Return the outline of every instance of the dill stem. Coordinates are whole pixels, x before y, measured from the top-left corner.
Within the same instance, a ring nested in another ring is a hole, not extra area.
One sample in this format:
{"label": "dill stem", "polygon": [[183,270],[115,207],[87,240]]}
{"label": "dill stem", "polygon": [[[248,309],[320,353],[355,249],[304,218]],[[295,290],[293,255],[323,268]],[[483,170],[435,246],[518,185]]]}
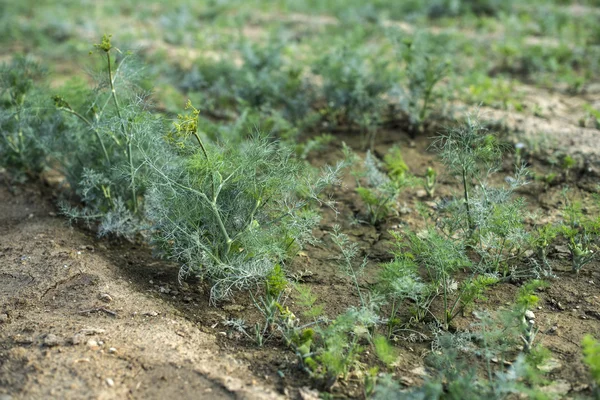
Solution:
{"label": "dill stem", "polygon": [[138,211],[138,201],[135,186],[135,169],[133,163],[132,147],[131,138],[127,134],[125,125],[121,114],[120,107],[116,94],[111,66],[111,61],[110,52],[107,52],[107,61],[108,69],[109,81],[111,92],[111,96],[115,105],[117,116],[120,122],[121,130],[127,141],[127,148],[126,148],[130,170],[131,180],[131,191],[133,206],[133,211],[136,215]]}

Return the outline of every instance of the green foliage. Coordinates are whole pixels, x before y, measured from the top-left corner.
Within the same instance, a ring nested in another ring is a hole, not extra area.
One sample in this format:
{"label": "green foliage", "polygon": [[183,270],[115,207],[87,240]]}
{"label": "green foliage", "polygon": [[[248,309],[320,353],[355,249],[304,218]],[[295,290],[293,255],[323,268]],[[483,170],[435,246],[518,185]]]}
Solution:
{"label": "green foliage", "polygon": [[384,336],[378,335],[373,338],[373,343],[377,356],[382,362],[388,366],[392,364],[397,360],[397,356],[394,348],[388,341]]}
{"label": "green foliage", "polygon": [[298,291],[298,297],[297,302],[303,311],[302,310],[302,315],[307,318],[315,321],[322,316],[324,308],[322,304],[317,304],[318,297],[313,294],[309,286],[297,284],[293,286]]}
{"label": "green foliage", "polygon": [[[427,314],[432,301],[435,299],[437,292],[435,285],[424,283],[418,273],[418,265],[408,256],[404,254],[397,254],[393,261],[383,264],[380,272],[379,279],[378,289],[388,303],[392,305],[388,320],[389,332],[388,336],[392,335],[394,331],[400,324],[398,313],[405,300],[409,300],[413,305],[413,321],[408,322],[419,322],[423,320]],[[397,241],[402,237],[396,236]]]}
{"label": "green foliage", "polygon": [[46,73],[42,67],[31,59],[23,56],[15,56],[10,64],[3,64],[0,68],[0,166],[6,167],[13,175],[14,179],[21,180],[27,177],[31,178],[37,176],[47,165],[47,157],[49,152],[47,140],[44,133],[49,130],[62,128],[60,120],[50,113],[43,79]]}
{"label": "green foliage", "polygon": [[519,290],[517,298],[516,303],[520,308],[523,312],[528,309],[534,309],[537,305],[539,301],[539,297],[534,293],[538,290],[548,287],[547,282],[540,280],[531,280],[523,285]]}
{"label": "green foliage", "polygon": [[[59,94],[54,96],[55,108],[63,113],[63,118],[70,129],[53,140],[54,157],[60,162],[60,166],[72,189],[82,202],[82,207],[74,207],[63,201],[63,212],[73,219],[81,219],[88,223],[99,222],[98,232],[101,236],[110,233],[130,238],[145,227],[142,202],[147,182],[147,172],[143,155],[147,152],[160,152],[162,143],[150,139],[152,134],[163,129],[163,122],[149,113],[145,103],[146,93],[140,86],[143,78],[132,54],[124,53],[112,45],[110,36],[104,35],[101,43],[94,46],[104,62],[104,66],[98,76],[98,86],[95,90],[84,89],[77,81],[58,91],[74,97],[69,100]],[[74,157],[72,153],[74,145],[78,148]],[[113,53],[119,54],[119,60]]]}
{"label": "green foliage", "polygon": [[420,34],[410,39],[404,40],[401,55],[401,59],[405,66],[405,85],[401,88],[400,105],[409,116],[410,128],[413,134],[421,132],[431,110],[435,106],[441,103],[442,95],[435,91],[436,85],[449,74],[449,63],[444,54],[440,54],[432,44],[429,35]]}
{"label": "green foliage", "polygon": [[283,270],[280,264],[276,264],[271,272],[267,275],[266,280],[266,289],[268,294],[276,299],[286,288],[288,283]]}
{"label": "green foliage", "polygon": [[398,146],[394,146],[384,157],[384,163],[386,168],[388,172],[389,177],[394,181],[400,183],[404,182],[406,178],[409,171],[409,167],[404,161],[401,150]]}
{"label": "green foliage", "polygon": [[175,127],[175,137],[192,137],[195,144],[189,140],[167,152],[160,158],[148,154],[147,162],[153,172],[147,203],[148,218],[154,222],[153,242],[168,257],[182,263],[182,276],[193,272],[209,278],[213,283],[210,298],[214,301],[230,296],[233,290],[246,288],[270,274],[276,264],[286,261],[290,247],[299,248],[308,241],[312,241],[312,229],[319,220],[317,214],[308,207],[309,202],[319,202],[318,194],[329,185],[336,182],[342,163],[333,169],[326,169],[317,177],[304,164],[293,157],[291,150],[282,144],[257,135],[235,146],[224,143],[205,142],[194,121],[198,114],[193,110],[191,115],[183,116]]}
{"label": "green foliage", "polygon": [[385,162],[389,175],[382,172],[379,160],[368,150],[364,162],[364,168],[353,171],[357,184],[357,192],[366,206],[369,222],[374,225],[380,222],[390,215],[395,209],[402,188],[414,184],[414,180],[408,173],[408,168],[404,162],[399,148],[393,148],[391,152],[386,155]]}
{"label": "green foliage", "polygon": [[449,173],[457,177],[462,184],[464,205],[466,213],[467,229],[471,235],[476,228],[470,196],[474,179],[480,182],[485,181],[487,176],[499,168],[502,154],[502,147],[497,138],[489,133],[476,119],[469,116],[464,126],[449,129],[433,142],[432,146],[439,154]]}
{"label": "green foliage", "polygon": [[600,234],[600,219],[596,218],[592,218],[583,214],[580,202],[570,202],[565,193],[565,220],[561,227],[562,236],[567,240],[567,245],[571,254],[572,266],[573,272],[579,274],[580,270],[596,258],[597,247],[594,243],[594,238]]}
{"label": "green foliage", "polygon": [[551,272],[552,268],[547,257],[550,247],[556,239],[561,229],[557,226],[549,224],[545,224],[537,228],[530,237],[530,242],[538,257],[546,270]]}
{"label": "green foliage", "polygon": [[596,391],[598,391],[600,387],[600,343],[589,334],[584,336],[582,343],[584,357],[584,361],[590,371],[593,381],[596,386]]}
{"label": "green foliage", "polygon": [[427,194],[430,198],[434,197],[437,180],[437,173],[432,167],[428,167],[426,173],[424,183],[424,189],[426,190]]}
{"label": "green foliage", "polygon": [[391,82],[385,59],[374,54],[369,57],[371,61],[357,50],[347,47],[331,50],[313,65],[313,72],[322,78],[321,94],[324,104],[320,112],[324,120],[334,126],[357,127],[363,132],[370,134],[372,146],[374,132],[380,123],[386,106],[382,96],[391,88]]}

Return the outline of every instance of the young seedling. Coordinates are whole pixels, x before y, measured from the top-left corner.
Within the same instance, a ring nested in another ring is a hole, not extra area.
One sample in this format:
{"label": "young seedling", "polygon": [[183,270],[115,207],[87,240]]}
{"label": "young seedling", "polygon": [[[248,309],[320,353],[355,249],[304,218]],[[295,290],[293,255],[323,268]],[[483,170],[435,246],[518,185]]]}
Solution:
{"label": "young seedling", "polygon": [[426,172],[424,184],[424,188],[429,198],[433,198],[434,197],[437,181],[437,173],[432,167],[428,167]]}
{"label": "young seedling", "polygon": [[573,272],[578,274],[582,268],[594,260],[596,256],[595,247],[593,243],[592,238],[597,235],[600,230],[600,225],[598,221],[585,217],[582,211],[580,202],[570,202],[565,193],[565,201],[566,205],[565,210],[565,223],[561,227],[562,234],[567,241],[567,245],[571,255]]}
{"label": "young seedling", "polygon": [[[399,181],[391,179],[385,173],[380,170],[380,163],[368,150],[364,162],[364,169],[356,171],[355,174],[357,185],[357,192],[366,206],[369,223],[374,225],[385,219],[395,208],[398,197],[400,193],[401,185]],[[362,186],[360,178],[364,178],[366,185]]]}
{"label": "young seedling", "polygon": [[404,105],[409,117],[410,127],[410,131],[413,137],[423,132],[425,123],[436,98],[436,93],[434,90],[437,84],[448,75],[449,69],[449,62],[434,54],[427,42],[429,38],[424,34],[413,39],[405,40],[403,49],[401,52],[401,58],[405,66],[405,82],[400,103]]}
{"label": "young seedling", "polygon": [[466,230],[471,237],[477,227],[472,208],[471,193],[474,179],[479,183],[484,182],[487,176],[499,168],[502,154],[502,147],[496,137],[488,133],[475,117],[468,116],[465,126],[449,129],[433,142],[432,146],[438,153],[451,174],[457,177],[462,184],[463,200],[467,223]]}

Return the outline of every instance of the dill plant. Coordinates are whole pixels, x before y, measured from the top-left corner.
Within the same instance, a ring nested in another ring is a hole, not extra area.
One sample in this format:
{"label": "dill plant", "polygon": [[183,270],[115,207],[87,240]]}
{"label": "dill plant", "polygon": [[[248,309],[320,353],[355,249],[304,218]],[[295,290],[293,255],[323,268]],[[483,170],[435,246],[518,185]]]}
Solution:
{"label": "dill plant", "polygon": [[319,76],[322,80],[319,96],[324,103],[320,111],[323,120],[335,127],[342,127],[357,128],[364,134],[369,147],[373,149],[376,132],[387,107],[383,96],[391,89],[391,81],[388,69],[388,63],[385,58],[374,55],[370,57],[372,61],[368,62],[364,55],[358,51],[347,47],[343,47],[331,51],[316,62],[312,68],[314,73]]}
{"label": "dill plant", "polygon": [[[375,225],[379,223],[389,216],[395,209],[397,204],[398,198],[403,188],[413,185],[415,180],[408,172],[408,167],[403,160],[400,148],[394,147],[390,151],[384,158],[384,163],[382,163],[368,150],[364,159],[363,168],[354,170],[352,174],[356,177],[357,191],[366,208],[369,223]],[[353,155],[352,158],[356,163],[359,156]],[[381,171],[384,165],[388,172]],[[346,148],[345,152],[350,152]]]}
{"label": "dill plant", "polygon": [[64,213],[71,218],[89,223],[99,223],[98,232],[101,236],[109,233],[131,238],[146,226],[143,213],[143,200],[146,184],[146,171],[142,154],[138,149],[143,149],[147,152],[159,152],[160,143],[150,140],[151,136],[164,129],[164,122],[148,111],[146,102],[147,94],[141,85],[144,75],[132,54],[122,52],[113,46],[110,35],[104,35],[101,42],[93,46],[104,62],[104,67],[96,77],[98,81],[98,86],[91,91],[77,82],[59,90],[54,99],[55,108],[62,113],[64,122],[69,129],[56,137],[53,143],[53,155],[57,160],[73,192],[83,205],[74,207],[65,200],[61,207]]}
{"label": "dill plant", "polygon": [[435,89],[439,82],[449,74],[449,61],[438,54],[444,54],[437,51],[431,41],[430,37],[424,34],[419,34],[410,39],[405,40],[399,51],[401,61],[404,66],[404,76],[401,84],[394,89],[399,93],[399,104],[409,117],[410,130],[414,136],[418,133],[422,133],[429,114],[436,105],[440,103],[443,96]]}
{"label": "dill plant", "polygon": [[31,59],[24,56],[17,56],[9,63],[3,64],[0,69],[0,163],[10,171],[14,179],[21,180],[35,177],[47,167],[49,148],[48,138],[43,133],[49,130],[60,130],[62,126],[60,119],[53,115],[48,99],[44,80],[46,73],[45,69],[39,64]]}
{"label": "dill plant", "polygon": [[234,289],[245,289],[263,282],[276,265],[284,265],[285,261],[307,242],[314,241],[311,230],[319,221],[318,215],[309,205],[324,202],[318,196],[327,186],[337,183],[340,170],[345,166],[343,162],[331,168],[325,168],[319,173],[309,170],[305,163],[296,159],[291,150],[281,143],[256,133],[252,137],[233,146],[226,142],[210,142],[198,128],[199,111],[188,102],[189,113],[179,116],[172,130],[165,136],[171,147],[162,154],[146,154],[146,164],[152,173],[146,200],[147,217],[153,223],[152,242],[168,258],[181,263],[180,277],[184,277],[191,273],[207,278],[212,283],[211,298],[213,302],[230,297]]}
{"label": "dill plant", "polygon": [[562,235],[567,241],[568,248],[571,255],[572,267],[572,271],[578,274],[582,268],[591,262],[596,258],[597,246],[594,241],[600,232],[600,218],[592,218],[583,214],[582,208],[580,203],[571,201],[568,199],[565,191],[565,219],[559,228]]}
{"label": "dill plant", "polygon": [[466,225],[462,228],[472,234],[477,226],[473,215],[471,193],[475,183],[479,184],[485,181],[488,176],[499,169],[502,155],[502,147],[497,138],[489,133],[479,122],[476,117],[468,116],[465,125],[448,129],[437,138],[432,145],[433,149],[437,151],[442,161],[452,175],[456,177],[461,182],[464,211],[466,215]]}

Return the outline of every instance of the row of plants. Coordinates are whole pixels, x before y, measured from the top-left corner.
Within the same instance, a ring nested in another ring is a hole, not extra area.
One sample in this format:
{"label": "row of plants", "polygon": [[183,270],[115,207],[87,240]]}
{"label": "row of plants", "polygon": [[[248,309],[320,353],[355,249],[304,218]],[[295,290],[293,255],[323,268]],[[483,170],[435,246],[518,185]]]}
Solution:
{"label": "row of plants", "polygon": [[[548,249],[558,240],[568,244],[574,273],[594,260],[600,220],[585,214],[577,202],[567,202],[563,222],[531,228],[525,224],[525,202],[515,194],[528,181],[526,167],[518,165],[503,187],[489,183],[501,167],[505,145],[472,118],[440,135],[433,145],[449,175],[457,177],[461,194],[439,203],[434,212],[422,211],[426,229],[416,232],[392,232],[396,245],[392,261],[380,266],[378,284],[365,288],[360,279],[369,264],[355,243],[336,226],[327,240],[340,250],[340,271],[350,279],[360,303],[329,319],[310,288],[291,282],[284,265],[306,244],[315,242],[312,231],[319,221],[318,206],[336,207],[324,193],[328,187],[338,184],[345,169],[352,166],[367,223],[378,224],[394,212],[404,187],[419,184],[433,197],[437,174],[432,168],[421,180],[411,176],[398,147],[381,161],[369,151],[363,161],[347,148],[342,162],[316,171],[303,161],[293,140],[286,140],[286,132],[293,132],[304,120],[304,92],[312,92],[309,84],[273,54],[260,56],[248,49],[244,70],[233,67],[230,75],[215,72],[219,79],[231,79],[219,93],[212,84],[198,87],[219,104],[246,104],[244,111],[229,123],[214,123],[189,102],[175,121],[155,112],[137,57],[114,47],[108,35],[94,49],[104,63],[93,89],[77,79],[58,89],[48,88],[41,66],[22,56],[1,68],[0,153],[4,165],[16,179],[35,178],[47,169],[59,170],[65,177],[61,208],[66,215],[96,228],[99,234],[146,240],[161,256],[179,262],[181,280],[192,274],[210,282],[212,303],[234,296],[235,291],[250,290],[264,320],[249,328],[243,320],[229,320],[228,324],[260,345],[278,339],[293,351],[300,367],[323,392],[351,373],[360,373],[364,395],[379,398],[504,398],[513,392],[542,397],[545,383],[538,368],[549,356],[535,341],[537,331],[531,313],[538,300],[536,293],[554,275]],[[364,132],[373,133],[371,111],[383,106],[370,104],[382,91],[364,84],[387,71],[385,63],[378,71],[365,72],[364,61],[354,53],[341,51],[326,55],[315,67],[323,81],[321,88],[325,100],[317,110],[320,121],[341,126],[365,124]],[[407,113],[416,117],[409,123],[418,130],[426,118],[434,86],[440,80],[437,68],[444,68],[413,42],[405,42],[401,55],[405,65]],[[391,373],[398,361],[394,340],[431,340],[433,351],[427,362],[430,373],[422,387],[402,389]],[[455,330],[455,318],[476,307],[490,287],[509,280],[523,284],[514,305],[500,312],[479,312],[476,323],[467,331]],[[590,337],[584,343],[586,361],[597,376],[598,344]],[[300,306],[296,314],[286,307],[286,299],[292,296]],[[269,126],[279,137],[252,130],[252,126]],[[480,377],[475,360],[483,360],[485,378]],[[270,107],[271,119],[265,120],[264,106]],[[378,360],[365,356],[370,349]]]}
{"label": "row of plants", "polygon": [[133,240],[142,236],[163,256],[181,263],[181,278],[191,274],[211,281],[211,300],[215,301],[230,297],[233,290],[246,289],[263,281],[276,265],[282,264],[312,238],[312,229],[319,220],[315,205],[331,204],[327,197],[321,195],[326,188],[337,183],[343,162],[317,171],[293,154],[293,149],[275,138],[258,131],[249,131],[236,140],[214,131],[206,134],[199,125],[199,111],[189,104],[175,122],[151,111],[149,94],[141,85],[141,69],[133,54],[122,52],[112,44],[110,36],[105,36],[93,50],[105,61],[96,85],[92,90],[80,81],[71,82],[51,96],[52,91],[44,84],[42,68],[30,59],[18,57],[11,64],[3,66],[0,75],[3,106],[0,116],[0,152],[4,165],[16,179],[36,178],[45,170],[57,170],[65,177],[61,209],[71,219],[85,222],[97,229],[100,236],[114,235]]}
{"label": "row of plants", "polygon": [[[565,243],[571,252],[572,270],[575,275],[594,259],[597,250],[600,218],[583,214],[580,203],[570,201],[566,192],[563,219],[554,223],[531,226],[525,222],[529,214],[524,200],[516,195],[520,188],[532,182],[524,165],[518,165],[503,186],[491,185],[501,168],[503,156],[509,148],[480,124],[476,118],[469,117],[463,125],[447,130],[432,145],[450,175],[456,177],[461,189],[455,198],[442,200],[433,212],[423,208],[425,228],[419,231],[390,232],[394,239],[393,260],[379,266],[377,283],[365,286],[361,279],[367,270],[368,260],[353,241],[336,226],[326,240],[340,251],[339,271],[348,277],[359,301],[340,315],[330,318],[325,315],[323,306],[309,288],[281,271],[267,278],[266,293],[252,296],[264,319],[251,328],[239,318],[226,323],[260,346],[269,341],[282,341],[294,352],[301,368],[321,391],[329,391],[339,379],[348,382],[359,377],[362,396],[380,399],[505,398],[518,394],[534,398],[554,398],[546,388],[553,384],[542,372],[553,355],[535,339],[538,332],[534,314],[540,295],[557,276],[548,252],[556,243]],[[363,161],[346,148],[346,158],[355,165],[358,192],[364,204],[365,223],[375,224],[389,217],[396,208],[402,185],[420,184],[435,188],[435,172],[427,174],[424,181],[410,176],[398,148],[392,149],[382,164],[370,151]],[[396,342],[431,341],[432,351],[426,359],[427,374],[421,387],[405,388],[393,372],[400,362]],[[515,283],[521,287],[511,305],[494,311],[486,308],[486,292],[495,285]],[[596,368],[597,343],[590,335],[583,342],[585,361],[594,376]],[[476,321],[466,328],[457,326],[454,321],[472,310]],[[296,304],[293,313],[286,305],[290,298]]]}

